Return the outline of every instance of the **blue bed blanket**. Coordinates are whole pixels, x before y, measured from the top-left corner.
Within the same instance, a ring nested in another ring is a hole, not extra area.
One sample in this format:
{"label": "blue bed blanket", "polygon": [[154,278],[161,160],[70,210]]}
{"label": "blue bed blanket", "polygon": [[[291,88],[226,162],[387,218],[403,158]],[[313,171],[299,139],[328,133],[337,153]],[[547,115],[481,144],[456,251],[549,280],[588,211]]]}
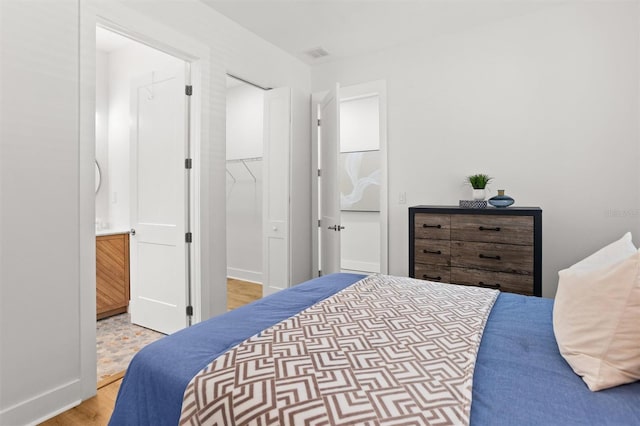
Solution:
{"label": "blue bed blanket", "polygon": [[[551,318],[552,300],[508,294],[500,294],[489,317],[479,350],[474,377],[471,425],[640,425],[640,382],[595,393],[591,392],[560,355],[553,334]],[[128,369],[119,392],[110,425],[177,425],[184,391],[192,377],[217,357],[240,342],[330,296],[365,277],[357,274],[333,274],[298,285],[166,337],[146,347],[135,356]]]}

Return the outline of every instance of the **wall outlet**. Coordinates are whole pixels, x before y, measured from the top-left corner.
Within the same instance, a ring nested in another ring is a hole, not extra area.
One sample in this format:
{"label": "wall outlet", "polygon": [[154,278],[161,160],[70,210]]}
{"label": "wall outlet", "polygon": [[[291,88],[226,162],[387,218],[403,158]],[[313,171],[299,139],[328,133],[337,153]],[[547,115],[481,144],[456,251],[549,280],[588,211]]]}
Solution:
{"label": "wall outlet", "polygon": [[398,203],[401,204],[406,204],[406,192],[401,192],[399,195]]}

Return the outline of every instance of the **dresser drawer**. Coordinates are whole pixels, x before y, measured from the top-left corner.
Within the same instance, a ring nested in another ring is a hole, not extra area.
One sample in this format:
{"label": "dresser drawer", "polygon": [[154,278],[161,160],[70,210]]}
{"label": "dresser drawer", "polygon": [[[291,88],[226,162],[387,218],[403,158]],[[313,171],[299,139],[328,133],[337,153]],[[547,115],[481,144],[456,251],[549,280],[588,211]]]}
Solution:
{"label": "dresser drawer", "polygon": [[447,215],[419,214],[415,214],[415,238],[421,239],[422,238],[427,239],[450,240],[450,225],[451,217]]}
{"label": "dresser drawer", "polygon": [[415,262],[420,263],[450,266],[450,240],[415,239]]}
{"label": "dresser drawer", "polygon": [[439,282],[450,283],[450,269],[448,266],[425,264],[415,263],[415,270],[414,277],[420,279]]}
{"label": "dresser drawer", "polygon": [[451,240],[503,243],[532,246],[534,241],[533,224],[533,218],[530,216],[500,216],[478,215],[453,215],[450,222],[451,230]]}
{"label": "dresser drawer", "polygon": [[522,274],[533,274],[533,246],[528,246],[505,244],[473,242],[455,241],[451,241],[451,266],[475,268],[494,271]]}
{"label": "dresser drawer", "polygon": [[497,289],[501,291],[516,293],[527,295],[533,295],[533,275],[523,275],[479,270],[475,269],[459,268],[455,267],[451,269],[451,283],[456,284],[471,285]]}

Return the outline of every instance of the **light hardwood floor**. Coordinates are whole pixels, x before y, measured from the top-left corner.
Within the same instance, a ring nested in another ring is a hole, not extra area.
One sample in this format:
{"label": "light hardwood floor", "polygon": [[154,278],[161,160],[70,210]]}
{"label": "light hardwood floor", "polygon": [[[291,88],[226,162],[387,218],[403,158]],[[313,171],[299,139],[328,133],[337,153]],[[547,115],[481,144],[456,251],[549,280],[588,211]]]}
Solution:
{"label": "light hardwood floor", "polygon": [[120,378],[119,380],[99,389],[96,396],[85,401],[78,406],[67,411],[41,424],[48,426],[78,426],[82,425],[91,426],[100,426],[107,425],[115,404],[116,397],[122,381]]}
{"label": "light hardwood floor", "polygon": [[[96,396],[83,402],[83,403],[41,424],[45,426],[100,426],[107,425],[115,404],[116,397],[122,381],[123,372],[116,380],[110,383],[104,381],[99,384],[103,386],[99,388]],[[232,310],[261,298],[262,298],[262,285],[234,279],[227,279],[227,306],[228,310]]]}
{"label": "light hardwood floor", "polygon": [[232,310],[262,298],[262,285],[231,278],[227,278],[227,309]]}

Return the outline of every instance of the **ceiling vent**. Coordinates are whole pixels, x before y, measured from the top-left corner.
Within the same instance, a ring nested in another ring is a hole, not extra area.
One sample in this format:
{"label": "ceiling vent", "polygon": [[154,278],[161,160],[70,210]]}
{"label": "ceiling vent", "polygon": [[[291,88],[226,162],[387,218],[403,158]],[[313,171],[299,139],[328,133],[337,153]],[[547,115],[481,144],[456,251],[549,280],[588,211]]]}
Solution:
{"label": "ceiling vent", "polygon": [[323,57],[330,55],[329,54],[326,50],[321,47],[318,47],[307,50],[304,53],[314,59],[317,59]]}

